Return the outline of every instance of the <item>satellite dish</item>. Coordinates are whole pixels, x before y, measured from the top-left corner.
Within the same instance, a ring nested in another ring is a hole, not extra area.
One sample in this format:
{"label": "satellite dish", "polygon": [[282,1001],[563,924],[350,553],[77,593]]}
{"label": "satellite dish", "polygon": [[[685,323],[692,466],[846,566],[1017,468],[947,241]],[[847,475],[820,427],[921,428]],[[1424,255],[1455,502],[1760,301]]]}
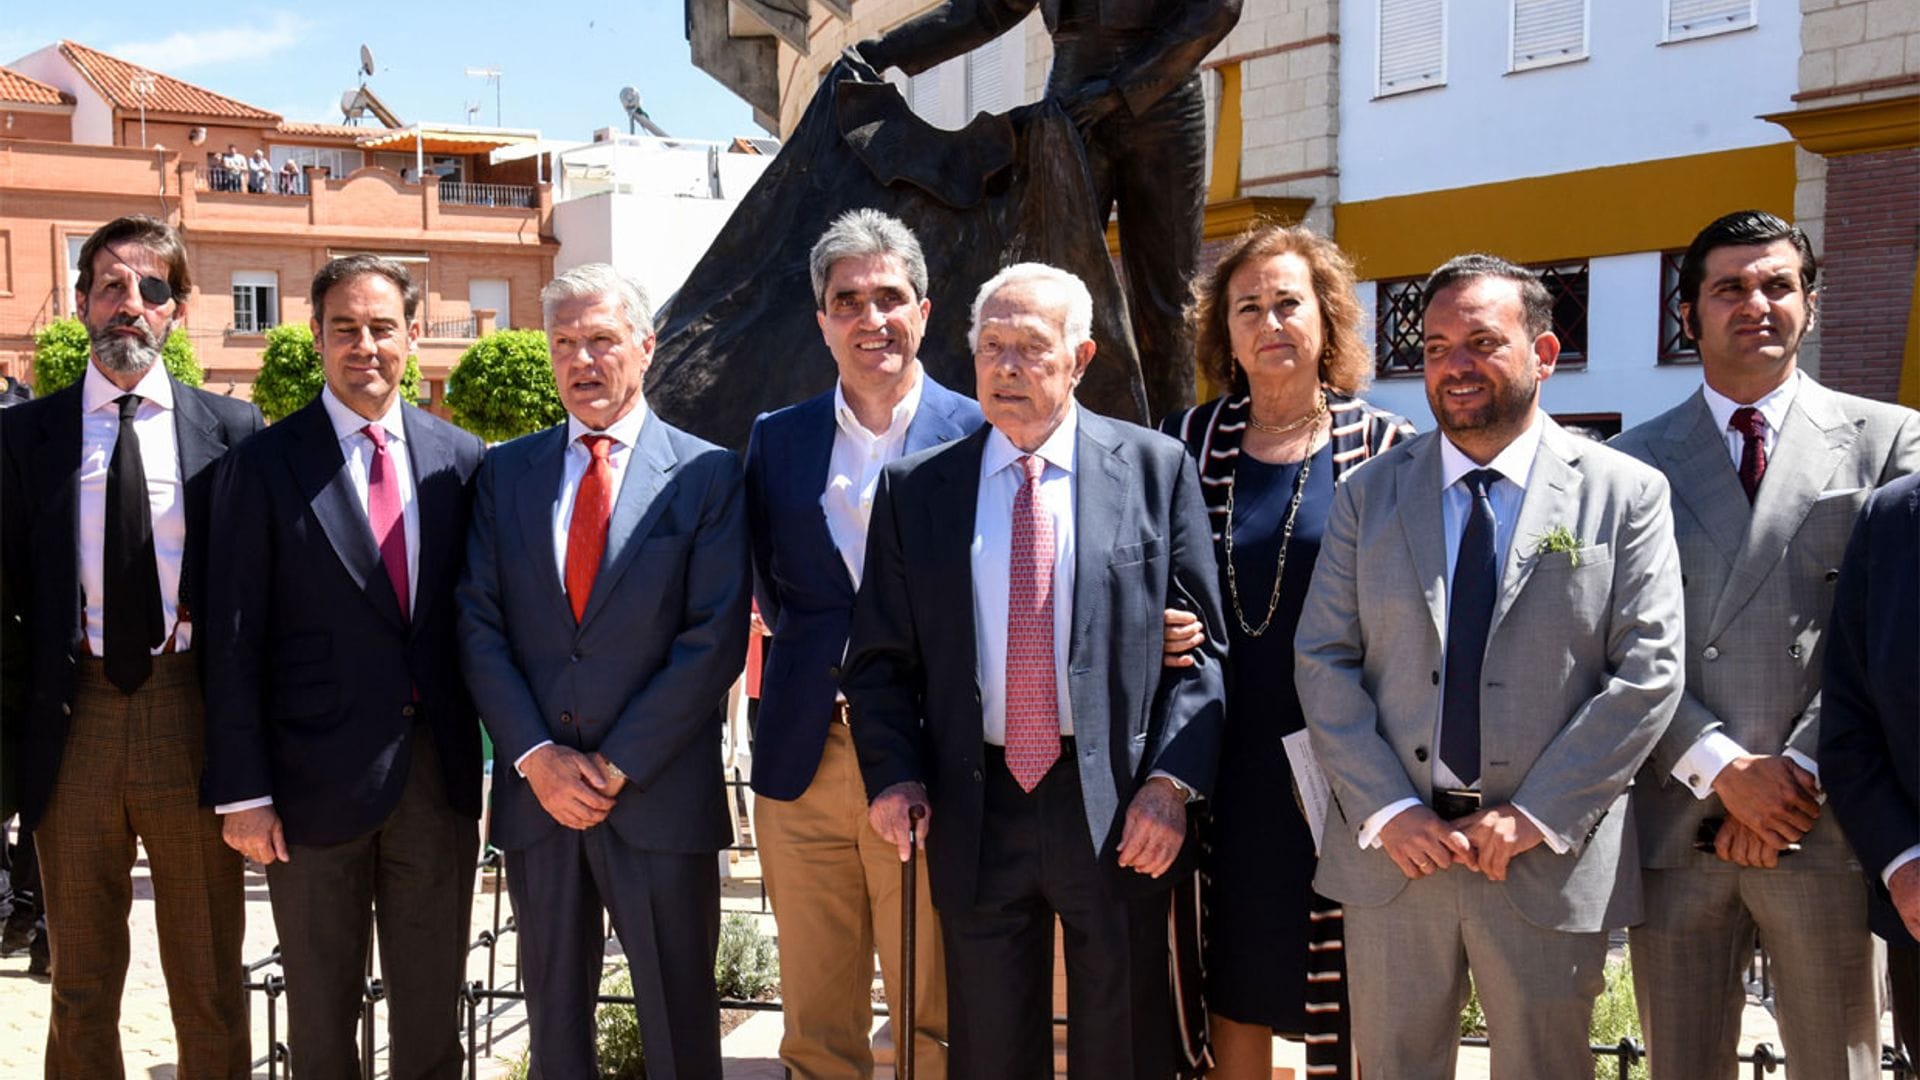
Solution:
{"label": "satellite dish", "polygon": [[375,71],[374,59],[369,47],[363,43],[359,48],[360,66],[360,73],[365,76],[372,76]]}
{"label": "satellite dish", "polygon": [[619,99],[622,107],[630,113],[641,108],[642,102],[637,88],[630,86],[624,86],[619,93]]}

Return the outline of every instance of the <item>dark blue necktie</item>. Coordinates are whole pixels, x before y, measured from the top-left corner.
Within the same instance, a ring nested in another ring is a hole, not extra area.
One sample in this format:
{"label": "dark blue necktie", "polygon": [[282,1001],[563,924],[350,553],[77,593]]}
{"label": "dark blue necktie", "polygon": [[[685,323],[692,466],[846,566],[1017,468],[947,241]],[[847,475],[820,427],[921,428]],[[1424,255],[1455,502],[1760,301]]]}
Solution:
{"label": "dark blue necktie", "polygon": [[1494,469],[1477,469],[1461,478],[1473,496],[1452,576],[1447,633],[1440,758],[1465,786],[1477,783],[1480,772],[1480,722],[1481,674],[1499,577],[1495,537],[1495,518],[1489,495],[1492,484],[1502,476]]}

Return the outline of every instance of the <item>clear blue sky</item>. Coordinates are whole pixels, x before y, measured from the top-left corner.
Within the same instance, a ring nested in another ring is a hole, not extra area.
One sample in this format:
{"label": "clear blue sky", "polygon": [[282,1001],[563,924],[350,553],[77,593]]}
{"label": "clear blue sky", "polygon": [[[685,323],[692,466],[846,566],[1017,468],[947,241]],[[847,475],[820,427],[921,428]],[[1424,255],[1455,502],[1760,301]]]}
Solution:
{"label": "clear blue sky", "polygon": [[475,123],[495,123],[495,89],[484,79],[464,76],[465,67],[501,68],[501,122],[508,127],[538,128],[549,138],[587,140],[598,126],[627,127],[617,97],[622,85],[636,85],[654,122],[675,136],[720,140],[737,135],[760,135],[748,106],[690,63],[682,0],[564,0],[514,5],[490,0],[430,4],[411,0],[340,0],[295,4],[162,0],[138,4],[117,0],[73,7],[41,0],[0,0],[0,65],[65,37],[297,120],[339,122],[338,99],[357,82],[358,47],[366,43],[374,54],[376,74],[367,82],[404,121],[467,122],[467,103],[481,103]]}

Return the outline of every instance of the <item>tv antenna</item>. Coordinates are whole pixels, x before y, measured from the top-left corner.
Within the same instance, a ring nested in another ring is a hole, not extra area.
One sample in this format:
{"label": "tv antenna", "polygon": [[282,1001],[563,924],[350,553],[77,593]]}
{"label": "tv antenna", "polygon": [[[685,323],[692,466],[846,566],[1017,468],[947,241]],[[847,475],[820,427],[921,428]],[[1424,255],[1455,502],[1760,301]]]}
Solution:
{"label": "tv antenna", "polygon": [[496,127],[501,126],[501,87],[504,71],[496,66],[487,66],[483,67],[465,67],[465,74],[469,77],[485,78],[496,89]]}
{"label": "tv antenna", "polygon": [[635,133],[636,126],[659,138],[671,137],[654,122],[644,108],[637,88],[630,86],[624,86],[619,93],[619,100],[629,119],[630,135]]}

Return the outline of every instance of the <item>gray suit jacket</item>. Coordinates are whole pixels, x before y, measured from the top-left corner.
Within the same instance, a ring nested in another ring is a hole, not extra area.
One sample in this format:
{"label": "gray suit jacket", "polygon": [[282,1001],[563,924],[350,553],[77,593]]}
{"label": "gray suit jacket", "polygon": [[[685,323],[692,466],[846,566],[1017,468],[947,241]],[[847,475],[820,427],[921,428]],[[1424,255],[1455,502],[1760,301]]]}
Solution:
{"label": "gray suit jacket", "polygon": [[[1613,446],[1660,469],[1671,483],[1675,530],[1684,575],[1686,618],[1686,690],[1672,723],[1648,761],[1638,789],[1646,866],[1663,868],[1716,865],[1716,857],[1692,848],[1700,819],[1726,815],[1717,795],[1700,800],[1670,772],[1699,738],[1717,728],[1752,753],[1780,754],[1790,747],[1817,761],[1823,633],[1833,602],[1839,566],[1857,513],[1875,487],[1920,468],[1920,413],[1836,392],[1804,379],[1782,426],[1757,500],[1749,506],[1724,440],[1701,393],[1616,438]],[[1784,868],[1845,865],[1852,857],[1831,814],[1824,814]]]}
{"label": "gray suit jacket", "polygon": [[721,771],[722,698],[744,664],[750,589],[742,477],[736,455],[677,430],[654,415],[641,428],[610,518],[605,552],[582,621],[575,622],[559,572],[553,538],[553,511],[561,485],[567,428],[559,425],[492,449],[477,473],[466,566],[458,591],[460,654],[468,685],[495,746],[492,842],[505,850],[524,849],[562,827],[547,813],[512,763],[543,740],[605,755],[630,777],[606,822],[626,843],[644,850],[687,853],[717,851],[732,838]]}
{"label": "gray suit jacket", "polygon": [[[1664,729],[1680,696],[1681,588],[1665,483],[1658,472],[1571,435],[1543,416],[1544,431],[1505,563],[1483,667],[1482,790],[1487,802],[1520,804],[1573,850],[1562,856],[1543,844],[1513,860],[1504,891],[1528,921],[1550,929],[1582,932],[1623,926],[1637,919],[1640,901],[1637,853],[1626,791],[1632,776]],[[1296,681],[1313,744],[1335,794],[1315,888],[1345,903],[1373,906],[1391,901],[1408,881],[1382,848],[1360,849],[1357,832],[1368,816],[1403,797],[1429,801],[1447,601],[1439,434],[1430,432],[1394,448],[1350,475],[1338,490],[1296,639]],[[1564,525],[1581,543],[1578,554],[1539,551],[1540,535]]]}

